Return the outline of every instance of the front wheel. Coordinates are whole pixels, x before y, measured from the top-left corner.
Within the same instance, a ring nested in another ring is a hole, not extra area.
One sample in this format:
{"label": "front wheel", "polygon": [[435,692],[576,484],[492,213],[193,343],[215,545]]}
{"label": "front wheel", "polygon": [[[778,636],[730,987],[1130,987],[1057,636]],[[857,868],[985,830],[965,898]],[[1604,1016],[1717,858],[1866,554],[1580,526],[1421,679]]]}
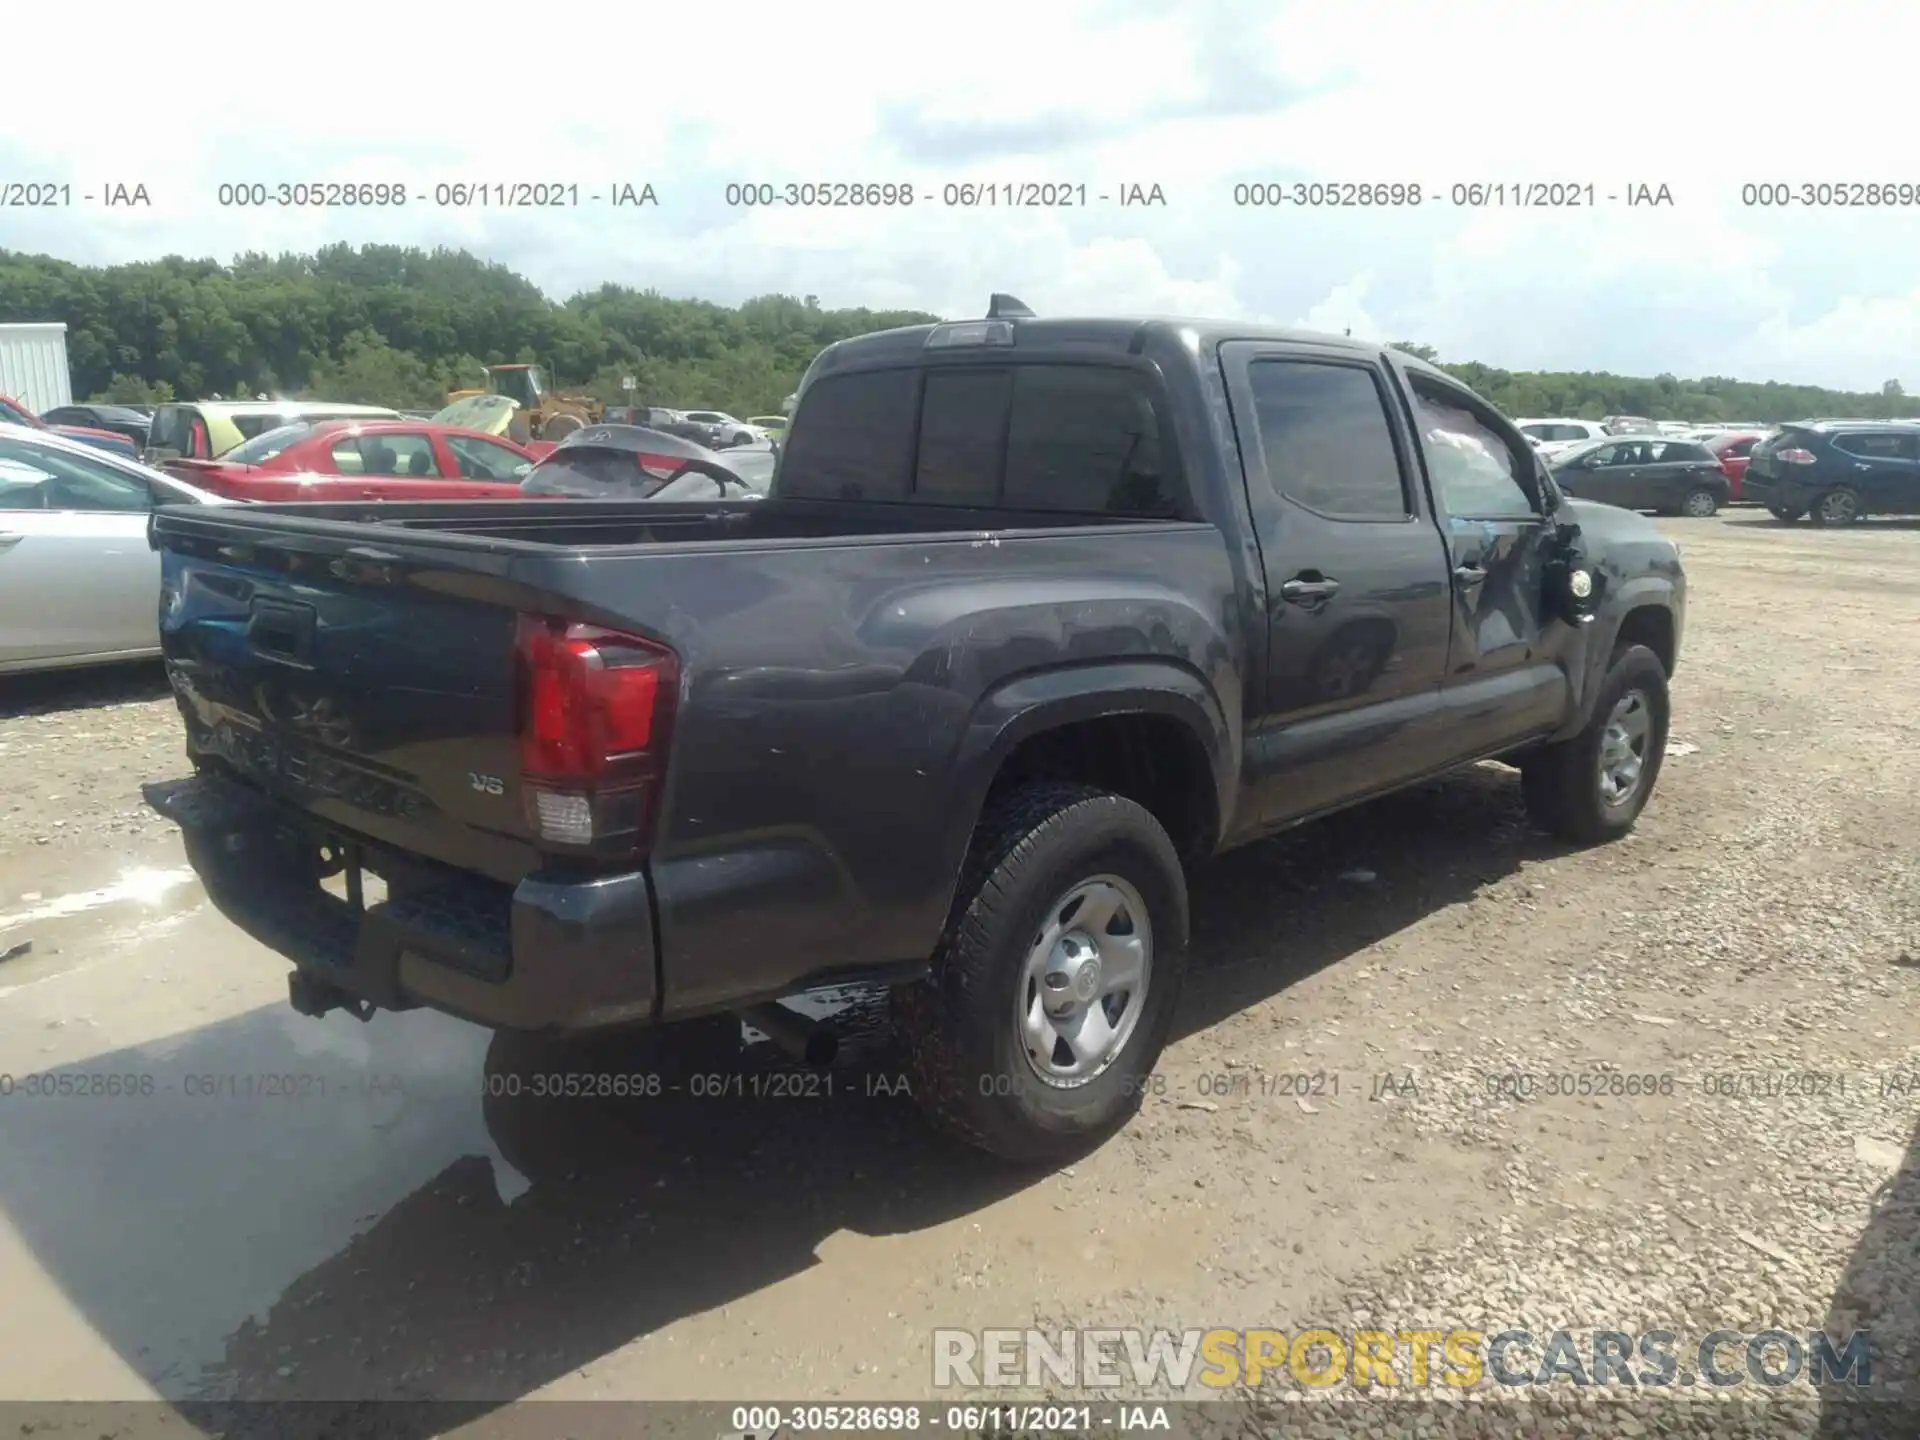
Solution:
{"label": "front wheel", "polygon": [[582,421],[573,415],[560,414],[549,418],[542,428],[541,439],[558,443],[583,428]]}
{"label": "front wheel", "polygon": [[1618,838],[1632,828],[1656,784],[1666,748],[1670,712],[1667,675],[1657,655],[1645,646],[1626,646],[1617,651],[1601,684],[1588,726],[1569,740],[1540,748],[1521,763],[1523,796],[1531,818],[1549,833],[1575,844],[1595,844]]}
{"label": "front wheel", "polygon": [[996,797],[983,819],[929,980],[894,991],[894,1011],[912,1091],[938,1126],[997,1157],[1018,1162],[1055,1162],[1078,1154],[1116,1132],[1136,1112],[1169,1031],[1187,958],[1188,896],[1175,846],[1155,818],[1135,802],[1090,787],[1045,782]]}
{"label": "front wheel", "polygon": [[1685,495],[1682,502],[1681,511],[1686,517],[1699,519],[1710,518],[1716,514],[1719,507],[1718,498],[1712,490],[1705,488],[1695,488]]}
{"label": "front wheel", "polygon": [[1859,517],[1860,508],[1858,493],[1850,487],[1843,485],[1828,491],[1815,501],[1809,512],[1809,518],[1816,527],[1853,524]]}

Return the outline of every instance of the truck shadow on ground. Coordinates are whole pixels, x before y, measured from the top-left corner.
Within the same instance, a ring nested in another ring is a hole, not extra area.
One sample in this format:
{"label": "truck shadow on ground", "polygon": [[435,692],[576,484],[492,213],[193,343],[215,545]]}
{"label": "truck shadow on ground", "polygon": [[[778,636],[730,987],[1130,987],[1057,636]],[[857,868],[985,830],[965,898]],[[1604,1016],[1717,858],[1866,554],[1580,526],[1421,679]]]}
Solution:
{"label": "truck shadow on ground", "polygon": [[[277,1005],[71,1069],[157,1076],[170,1096],[188,1075],[254,1074],[276,1067],[333,1074],[334,1093],[364,1090],[386,1069],[437,1074],[439,1087],[372,1117],[359,1099],[226,1105],[15,1106],[0,1134],[0,1200],[26,1243],[96,1331],[194,1422],[228,1434],[370,1433],[415,1440],[506,1404],[677,1320],[738,1300],[816,1265],[818,1244],[839,1230],[874,1236],[914,1232],[966,1216],[1038,1180],[931,1136],[909,1098],[888,1092],[899,1071],[884,1029],[884,997],[868,994],[849,1005],[830,1098],[807,1084],[784,1096],[771,1077],[801,1074],[768,1046],[732,1047],[722,1062],[671,1052],[658,1065],[616,1045],[554,1047],[496,1036],[476,1077],[485,1035],[428,1013],[308,1022]],[[1195,955],[1178,1033],[1202,1029],[1556,850],[1526,825],[1512,771],[1481,767],[1226,856],[1194,874]],[[624,1099],[540,1098],[533,1076],[663,1072],[680,1090]],[[207,1319],[199,1355],[162,1375],[155,1345],[193,1313]],[[819,1348],[830,1335],[775,1335],[755,1342],[771,1351]],[[256,1408],[250,1401],[352,1402],[353,1412]],[[522,1179],[518,1193],[486,1151],[488,1141]],[[721,1095],[691,1093],[699,1074],[721,1075]],[[382,1405],[389,1401],[438,1401],[429,1409]]]}
{"label": "truck shadow on ground", "polygon": [[0,676],[0,718],[87,710],[162,699],[171,693],[165,670],[158,660]]}
{"label": "truck shadow on ground", "polygon": [[1920,1292],[1914,1285],[1920,1274],[1920,1130],[1909,1138],[1899,1167],[1878,1190],[1867,1227],[1849,1260],[1829,1305],[1823,1326],[1838,1348],[1860,1330],[1870,1333],[1871,1373],[1833,1379],[1820,1390],[1820,1420],[1812,1433],[1820,1440],[1868,1440],[1920,1434],[1920,1395],[1915,1395],[1915,1359],[1920,1353]]}

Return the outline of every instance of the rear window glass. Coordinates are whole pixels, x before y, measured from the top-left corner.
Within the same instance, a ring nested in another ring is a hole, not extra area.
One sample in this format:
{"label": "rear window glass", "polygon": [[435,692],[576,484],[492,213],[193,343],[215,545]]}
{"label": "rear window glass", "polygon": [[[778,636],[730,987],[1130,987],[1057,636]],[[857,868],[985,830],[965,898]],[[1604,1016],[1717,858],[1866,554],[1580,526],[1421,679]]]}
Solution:
{"label": "rear window glass", "polygon": [[229,417],[237,431],[246,439],[256,438],[274,429],[290,424],[290,417],[282,414],[234,414]]}
{"label": "rear window glass", "polygon": [[646,498],[661,488],[666,478],[643,469],[640,456],[629,450],[571,445],[538,462],[521,483],[523,494],[619,498]]}
{"label": "rear window glass", "polygon": [[1003,503],[1011,507],[1168,518],[1180,512],[1179,494],[1169,475],[1158,422],[1146,383],[1136,372],[1106,367],[1041,365],[1018,369],[1009,424]]}
{"label": "rear window glass", "polygon": [[303,422],[297,422],[266,431],[234,448],[223,459],[232,463],[258,465],[273,459],[307,435],[313,427]]}
{"label": "rear window glass", "polygon": [[826,377],[809,388],[795,419],[781,467],[780,494],[805,498],[904,500],[913,464],[914,429],[919,373],[911,368]]}
{"label": "rear window glass", "polygon": [[1148,384],[1139,374],[1116,366],[1040,365],[934,367],[921,374],[912,368],[829,378],[810,388],[790,430],[777,490],[784,496],[913,500],[925,503],[1154,517],[1179,515],[1181,492],[1166,451]]}
{"label": "rear window glass", "polygon": [[928,373],[922,399],[920,438],[913,491],[916,498],[960,505],[996,505],[1001,483],[1003,443],[1013,378],[1009,371],[963,369]]}

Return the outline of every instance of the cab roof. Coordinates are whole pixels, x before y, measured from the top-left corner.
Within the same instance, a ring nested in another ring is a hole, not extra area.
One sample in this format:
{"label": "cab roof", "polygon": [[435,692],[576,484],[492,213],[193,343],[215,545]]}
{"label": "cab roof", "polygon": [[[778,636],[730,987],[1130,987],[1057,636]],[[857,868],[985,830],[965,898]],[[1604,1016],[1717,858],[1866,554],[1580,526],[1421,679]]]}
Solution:
{"label": "cab roof", "polygon": [[[827,346],[815,361],[817,375],[852,366],[884,365],[889,360],[904,361],[939,349],[927,343],[937,332],[982,325],[1004,326],[1012,341],[986,342],[958,348],[987,352],[1010,348],[1015,350],[1106,349],[1124,354],[1143,352],[1151,339],[1177,340],[1207,350],[1229,340],[1305,344],[1372,357],[1384,353],[1388,346],[1347,336],[1267,324],[1211,318],[1143,314],[1107,317],[1040,317],[1011,296],[994,295],[984,320],[958,320],[896,328],[852,337]],[[1445,371],[1406,352],[1395,352],[1397,361],[1409,369],[1447,378]]]}

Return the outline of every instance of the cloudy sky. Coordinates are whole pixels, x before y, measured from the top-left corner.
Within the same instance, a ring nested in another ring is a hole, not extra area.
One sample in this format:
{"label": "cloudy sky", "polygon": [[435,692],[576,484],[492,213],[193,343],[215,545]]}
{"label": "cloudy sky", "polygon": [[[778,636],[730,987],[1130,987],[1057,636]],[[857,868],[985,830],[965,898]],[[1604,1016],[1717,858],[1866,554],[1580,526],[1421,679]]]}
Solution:
{"label": "cloudy sky", "polygon": [[[1920,9],[1845,1],[1584,6],[1215,0],[977,0],[936,6],[719,0],[686,11],[588,0],[431,20],[396,5],[334,0],[321,11],[197,0],[189,14],[58,64],[8,67],[8,123],[0,137],[0,181],[70,181],[72,209],[0,209],[0,245],[88,262],[379,241],[462,246],[520,270],[557,298],[609,280],[727,302],[775,290],[847,304],[978,314],[991,290],[1010,290],[1044,313],[1180,312],[1265,319],[1433,344],[1446,357],[1518,367],[1737,376],[1877,389],[1889,377],[1920,391],[1920,167],[1915,148]],[[403,181],[414,200],[376,212],[221,208],[222,182]],[[908,210],[745,209],[726,203],[729,182],[910,182],[919,200]],[[1422,206],[1342,210],[1235,206],[1236,184],[1347,181],[1422,185]],[[517,180],[579,185],[579,207],[532,212],[435,206],[437,184]],[[1762,207],[1743,203],[1743,185],[1905,183],[1905,208]],[[947,185],[1084,184],[1087,205],[1045,210],[945,206]],[[1595,207],[1556,211],[1451,203],[1455,185],[1592,184]],[[8,19],[11,54],[74,55],[73,17],[37,4]],[[110,212],[78,198],[115,182],[146,185],[152,209]],[[621,183],[653,185],[658,207],[618,210],[586,198]],[[1165,207],[1133,208],[1097,196],[1159,185]],[[1624,197],[1636,186],[1670,189],[1669,206],[1628,207]]]}

